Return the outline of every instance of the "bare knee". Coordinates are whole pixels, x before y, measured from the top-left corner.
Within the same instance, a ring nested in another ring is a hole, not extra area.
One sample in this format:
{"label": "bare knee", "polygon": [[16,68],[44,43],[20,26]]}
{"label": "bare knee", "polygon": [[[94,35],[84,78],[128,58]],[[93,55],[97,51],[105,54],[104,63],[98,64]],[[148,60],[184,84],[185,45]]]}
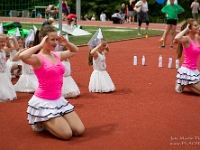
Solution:
{"label": "bare knee", "polygon": [[73,134],[76,136],[78,136],[83,135],[85,131],[85,127],[83,126],[79,126],[81,127],[77,127],[77,128],[73,130]]}
{"label": "bare knee", "polygon": [[68,132],[63,131],[62,134],[59,135],[59,139],[60,138],[64,140],[69,140],[72,136],[72,131],[66,131]]}
{"label": "bare knee", "polygon": [[45,127],[49,132],[55,136],[60,139],[67,140],[69,140],[72,136],[72,131],[70,130],[59,130],[55,131],[49,128]]}

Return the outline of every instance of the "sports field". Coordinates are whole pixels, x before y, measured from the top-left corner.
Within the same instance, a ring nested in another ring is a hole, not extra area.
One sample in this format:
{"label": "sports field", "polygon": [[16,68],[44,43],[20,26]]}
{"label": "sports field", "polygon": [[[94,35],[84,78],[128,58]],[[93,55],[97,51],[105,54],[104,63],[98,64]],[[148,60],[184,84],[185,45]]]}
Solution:
{"label": "sports field", "polygon": [[[110,52],[107,56],[107,70],[113,81],[116,87],[116,91],[107,94],[91,93],[88,90],[89,79],[93,69],[87,65],[87,60],[89,49],[87,46],[81,46],[77,55],[71,58],[71,65],[72,73],[71,75],[78,85],[82,94],[78,97],[67,100],[75,106],[75,110],[78,114],[86,127],[86,133],[81,137],[74,137],[68,141],[59,140],[46,131],[39,133],[33,132],[27,121],[27,116],[26,112],[28,99],[29,100],[33,94],[21,93],[17,93],[18,99],[10,102],[4,102],[0,103],[0,150],[35,150],[39,149],[44,150],[48,149],[51,150],[144,150],[200,150],[200,104],[199,97],[194,95],[189,91],[179,94],[174,91],[176,71],[175,66],[176,50],[169,49],[169,40],[165,49],[159,49],[160,44],[158,41],[161,36],[152,37],[139,39],[122,41],[109,43]],[[171,55],[173,59],[173,69],[167,69],[168,59]],[[158,58],[161,54],[163,58],[163,67],[158,69]],[[138,65],[133,67],[133,56],[135,53],[138,58]],[[141,65],[143,54],[146,58],[146,66]],[[12,79],[13,85],[18,79]],[[133,27],[138,25],[127,25]],[[163,29],[166,25],[161,25]],[[175,49],[178,46],[174,45]]]}

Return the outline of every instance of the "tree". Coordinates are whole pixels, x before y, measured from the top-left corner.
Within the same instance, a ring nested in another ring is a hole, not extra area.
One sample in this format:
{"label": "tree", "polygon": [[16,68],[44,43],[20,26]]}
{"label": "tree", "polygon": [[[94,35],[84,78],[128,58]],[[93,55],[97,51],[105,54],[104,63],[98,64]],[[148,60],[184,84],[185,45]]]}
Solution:
{"label": "tree", "polygon": [[[129,0],[119,0],[115,1],[111,0],[81,0],[81,15],[88,14],[89,17],[93,15],[91,14],[96,14],[96,15],[98,19],[101,12],[102,11],[104,11],[107,16],[107,19],[110,19],[112,14],[120,9],[122,3],[128,3]],[[155,1],[157,0],[147,0],[149,7],[149,14],[150,22],[163,22],[165,16],[166,15],[161,12],[162,7],[164,7],[167,1],[162,5],[159,4]],[[185,12],[183,14],[179,15],[179,21],[185,20],[186,19],[193,16],[191,14],[191,10],[190,6],[193,0],[179,0],[179,5],[181,5],[185,10]],[[68,3],[72,12],[75,13],[76,11],[76,0],[68,0]]]}

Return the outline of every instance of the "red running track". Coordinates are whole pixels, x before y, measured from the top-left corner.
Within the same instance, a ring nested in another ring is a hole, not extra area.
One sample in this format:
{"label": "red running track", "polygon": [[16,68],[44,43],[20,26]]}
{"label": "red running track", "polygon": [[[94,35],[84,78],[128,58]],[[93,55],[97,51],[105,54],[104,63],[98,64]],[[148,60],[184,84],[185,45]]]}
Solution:
{"label": "red running track", "polygon": [[[28,101],[33,94],[21,93],[17,93],[18,99],[10,102],[4,102],[0,103],[0,150],[35,150],[39,149],[44,150],[48,149],[51,150],[143,150],[200,150],[200,132],[200,104],[199,97],[187,91],[181,94],[176,93],[174,90],[176,71],[174,67],[175,63],[175,50],[170,50],[167,44],[165,49],[159,49],[158,37],[150,37],[150,38],[139,39],[119,42],[109,43],[110,52],[107,56],[107,70],[113,80],[116,87],[116,92],[106,94],[92,93],[88,92],[88,86],[89,80],[92,70],[87,64],[88,46],[79,47],[79,52],[75,57],[71,58],[72,76],[80,88],[81,94],[78,98],[68,99],[75,107],[75,110],[82,120],[86,128],[85,134],[81,137],[74,137],[68,141],[59,140],[52,136],[47,131],[40,133],[33,132],[27,122],[27,117],[26,110]],[[168,70],[167,65],[169,56],[173,56],[173,68]],[[158,68],[158,59],[159,55],[163,55],[163,68]],[[133,56],[136,53],[138,57],[138,65],[133,67]],[[141,61],[142,55],[146,55],[146,66],[141,66]],[[17,79],[11,81],[15,83]]]}

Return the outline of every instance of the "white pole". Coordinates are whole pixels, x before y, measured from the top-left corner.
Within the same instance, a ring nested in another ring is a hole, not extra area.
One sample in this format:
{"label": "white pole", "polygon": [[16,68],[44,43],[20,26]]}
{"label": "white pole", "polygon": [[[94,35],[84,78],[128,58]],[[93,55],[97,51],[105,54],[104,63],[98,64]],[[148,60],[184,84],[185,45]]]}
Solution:
{"label": "white pole", "polygon": [[76,0],[76,15],[78,20],[80,20],[81,12],[81,0]]}
{"label": "white pole", "polygon": [[62,0],[59,0],[59,20],[58,21],[60,33],[62,36]]}

